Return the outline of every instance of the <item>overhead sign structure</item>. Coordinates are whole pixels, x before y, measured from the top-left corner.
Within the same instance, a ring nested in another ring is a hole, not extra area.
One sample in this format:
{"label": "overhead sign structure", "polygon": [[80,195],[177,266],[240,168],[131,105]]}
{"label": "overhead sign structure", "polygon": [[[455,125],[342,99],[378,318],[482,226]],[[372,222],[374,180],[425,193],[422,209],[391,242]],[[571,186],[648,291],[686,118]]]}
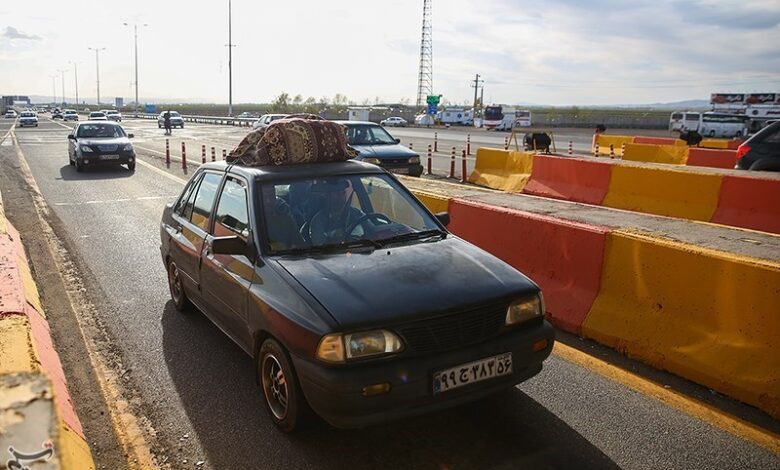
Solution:
{"label": "overhead sign structure", "polygon": [[427,95],[426,103],[429,105],[433,104],[437,105],[440,103],[441,95]]}
{"label": "overhead sign structure", "polygon": [[124,101],[122,97],[116,97],[115,100],[115,107],[118,108],[122,108],[124,104]]}
{"label": "overhead sign structure", "polygon": [[157,112],[157,108],[156,105],[152,104],[146,104],[145,107],[145,113],[148,114],[154,114]]}

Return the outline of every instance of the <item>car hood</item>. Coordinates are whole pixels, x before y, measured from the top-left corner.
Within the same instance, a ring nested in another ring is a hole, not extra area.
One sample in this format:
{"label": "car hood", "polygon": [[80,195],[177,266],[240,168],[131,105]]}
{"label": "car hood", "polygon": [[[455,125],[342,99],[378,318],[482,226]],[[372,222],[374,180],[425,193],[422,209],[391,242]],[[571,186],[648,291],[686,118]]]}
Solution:
{"label": "car hood", "polygon": [[350,145],[354,148],[359,151],[359,158],[377,158],[382,159],[386,158],[390,159],[405,158],[409,158],[413,156],[417,156],[417,153],[399,144],[393,144],[391,145]]}
{"label": "car hood", "polygon": [[76,141],[80,144],[87,145],[122,145],[130,143],[129,138],[125,137],[121,137],[119,138],[80,138]]}
{"label": "car hood", "polygon": [[538,288],[533,282],[503,261],[456,237],[450,236],[443,240],[434,242],[423,242],[365,252],[342,253],[303,258],[280,258],[276,261],[307,290],[312,294],[340,325],[342,331],[387,326],[467,309],[500,301],[509,303],[512,299],[537,292]]}

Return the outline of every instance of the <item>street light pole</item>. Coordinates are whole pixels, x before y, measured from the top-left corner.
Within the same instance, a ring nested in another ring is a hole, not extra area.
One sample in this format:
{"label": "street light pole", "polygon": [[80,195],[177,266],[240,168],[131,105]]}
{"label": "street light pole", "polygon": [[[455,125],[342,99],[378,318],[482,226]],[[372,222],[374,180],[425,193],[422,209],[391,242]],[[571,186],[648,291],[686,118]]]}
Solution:
{"label": "street light pole", "polygon": [[[135,76],[135,116],[137,119],[138,115],[139,98],[138,91],[138,33],[137,35],[138,24],[134,22],[133,26],[134,30],[134,42]],[[129,27],[129,24],[125,22],[124,25]],[[143,26],[147,26],[147,24],[143,24]]]}
{"label": "street light pole", "polygon": [[77,67],[77,63],[75,62],[70,62],[70,64],[74,66],[74,73],[75,93],[75,100],[76,106],[77,108],[79,103],[78,92],[78,84]]}
{"label": "street light pole", "polygon": [[52,80],[52,86],[53,94],[52,105],[56,107],[56,86],[55,81],[57,76],[55,75],[51,75],[49,76]]}
{"label": "street light pole", "polygon": [[68,71],[59,69],[56,71],[60,72],[61,76],[62,88],[62,97],[61,95],[63,109],[65,106],[65,94],[64,77],[64,73]]}
{"label": "street light pole", "polygon": [[234,46],[232,43],[232,1],[228,0],[229,5],[229,40],[228,44],[229,54],[229,64],[228,62],[229,70],[229,101],[228,116],[233,117],[232,100],[232,49]]}
{"label": "street light pole", "polygon": [[100,83],[99,76],[99,51],[104,50],[106,49],[104,48],[94,48],[90,47],[87,49],[94,50],[96,54],[96,74],[97,96],[97,104],[99,107],[100,103],[100,90],[99,83]]}

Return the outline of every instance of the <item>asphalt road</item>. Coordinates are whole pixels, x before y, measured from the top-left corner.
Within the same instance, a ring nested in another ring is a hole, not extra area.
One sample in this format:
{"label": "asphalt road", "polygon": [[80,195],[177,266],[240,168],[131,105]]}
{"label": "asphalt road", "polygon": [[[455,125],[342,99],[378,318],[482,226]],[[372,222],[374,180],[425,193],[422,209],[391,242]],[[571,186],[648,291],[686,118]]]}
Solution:
{"label": "asphalt road", "polygon": [[[151,443],[156,457],[174,468],[242,469],[249,468],[499,468],[763,469],[780,468],[780,457],[765,448],[641,392],[555,354],[546,363],[542,373],[494,402],[483,402],[383,426],[356,431],[337,431],[320,422],[297,436],[279,434],[264,411],[250,358],[200,314],[181,315],[172,308],[159,251],[159,225],[162,208],[183,188],[178,178],[187,178],[176,165],[167,171],[159,155],[164,151],[164,138],[153,122],[126,121],[125,128],[136,135],[134,139],[140,162],[134,174],[121,167],[77,173],[67,162],[67,127],[44,118],[39,128],[15,129],[15,135],[43,197],[63,227],[59,236],[70,241],[83,265],[86,287],[100,299],[97,308],[128,373],[130,382],[140,393],[141,408],[157,434]],[[184,130],[175,130],[171,142],[185,140],[199,158],[201,144],[230,149],[247,129],[188,124]],[[664,374],[655,374],[654,380],[706,396],[708,392]],[[398,130],[395,135],[415,139],[426,135],[424,130]],[[564,341],[584,344],[596,354],[611,354],[566,335]],[[729,404],[738,413],[755,414],[745,407]],[[643,368],[624,360],[624,366],[641,372]],[[0,138],[9,128],[0,120]],[[492,133],[479,138],[496,139]],[[64,369],[80,366],[66,363]]]}

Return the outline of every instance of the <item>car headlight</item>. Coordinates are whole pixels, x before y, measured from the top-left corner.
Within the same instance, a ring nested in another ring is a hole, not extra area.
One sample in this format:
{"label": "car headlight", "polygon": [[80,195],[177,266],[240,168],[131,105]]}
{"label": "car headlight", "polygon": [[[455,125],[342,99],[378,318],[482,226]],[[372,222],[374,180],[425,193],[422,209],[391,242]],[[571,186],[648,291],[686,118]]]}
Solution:
{"label": "car headlight", "polygon": [[412,164],[419,164],[420,162],[420,157],[418,156],[414,156],[409,159],[409,163]]}
{"label": "car headlight", "polygon": [[86,153],[90,153],[94,151],[90,148],[91,147],[81,145],[80,148],[81,152]]}
{"label": "car headlight", "polygon": [[381,163],[381,160],[377,158],[369,157],[371,158],[364,158],[362,161],[366,163],[368,163],[378,165]]}
{"label": "car headlight", "polygon": [[543,316],[545,311],[544,301],[541,291],[537,296],[512,303],[508,308],[505,321],[505,325],[517,325]]}
{"label": "car headlight", "polygon": [[323,337],[317,349],[317,358],[325,362],[334,363],[342,363],[348,360],[374,357],[400,352],[403,347],[400,338],[392,332],[385,330],[374,330],[348,334],[330,334]]}
{"label": "car headlight", "polygon": [[123,151],[132,151],[133,149],[133,148],[132,144],[127,144],[123,146]]}

